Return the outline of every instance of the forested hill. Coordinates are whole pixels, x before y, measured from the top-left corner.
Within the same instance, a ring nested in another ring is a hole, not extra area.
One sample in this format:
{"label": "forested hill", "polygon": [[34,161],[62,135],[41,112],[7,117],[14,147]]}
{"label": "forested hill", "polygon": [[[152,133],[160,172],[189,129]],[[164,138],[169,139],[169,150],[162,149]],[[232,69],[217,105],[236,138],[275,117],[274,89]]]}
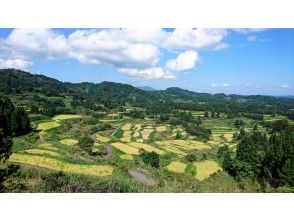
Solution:
{"label": "forested hill", "polygon": [[108,109],[113,109],[128,104],[134,106],[146,108],[147,112],[168,112],[174,109],[193,110],[210,110],[225,112],[234,114],[237,112],[260,114],[269,113],[278,113],[286,115],[293,115],[294,103],[293,99],[257,95],[253,96],[232,95],[218,94],[198,93],[174,87],[165,90],[149,91],[145,91],[127,84],[108,82],[104,82],[96,84],[92,83],[66,83],[41,75],[32,74],[23,71],[12,69],[2,69],[0,72],[0,93],[8,95],[27,94],[41,94],[50,97],[64,97],[69,96],[73,98],[72,106],[83,106],[97,111],[102,106]]}

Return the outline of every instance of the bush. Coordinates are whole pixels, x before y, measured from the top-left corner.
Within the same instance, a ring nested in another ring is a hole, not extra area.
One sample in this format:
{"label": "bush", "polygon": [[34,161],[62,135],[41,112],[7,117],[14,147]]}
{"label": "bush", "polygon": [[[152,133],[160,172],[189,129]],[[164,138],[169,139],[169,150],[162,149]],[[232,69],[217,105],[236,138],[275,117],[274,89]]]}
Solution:
{"label": "bush", "polygon": [[69,178],[61,171],[57,172],[51,173],[43,177],[44,185],[44,191],[47,192],[56,192],[60,191],[60,187],[61,188],[69,183]]}
{"label": "bush", "polygon": [[81,137],[79,140],[79,144],[81,148],[88,150],[93,146],[94,142],[94,141],[91,137],[85,136]]}
{"label": "bush", "polygon": [[191,153],[185,156],[185,157],[187,161],[191,162],[195,162],[197,159],[197,157],[195,153]]}
{"label": "bush", "polygon": [[144,163],[156,168],[159,168],[159,161],[160,163],[159,155],[157,153],[153,152],[149,153],[151,152],[142,151],[144,152],[140,154],[140,156],[141,158]]}
{"label": "bush", "polygon": [[186,127],[186,131],[192,135],[194,135],[199,138],[201,139],[205,139],[208,140],[210,138],[211,134],[211,130],[209,129],[204,128],[196,124],[190,124]]}

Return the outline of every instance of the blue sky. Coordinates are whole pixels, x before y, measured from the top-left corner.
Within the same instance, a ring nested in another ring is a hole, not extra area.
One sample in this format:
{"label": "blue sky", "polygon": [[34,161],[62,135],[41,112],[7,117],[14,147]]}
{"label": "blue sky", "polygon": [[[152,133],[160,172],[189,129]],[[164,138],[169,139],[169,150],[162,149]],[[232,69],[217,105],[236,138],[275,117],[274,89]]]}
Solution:
{"label": "blue sky", "polygon": [[150,86],[157,89],[163,89],[174,86],[199,92],[220,93],[282,95],[294,95],[294,29],[162,29],[142,30],[130,29],[35,29],[0,29],[0,68],[18,68],[55,78],[62,81],[77,82],[94,82],[111,81],[131,84],[135,86]]}

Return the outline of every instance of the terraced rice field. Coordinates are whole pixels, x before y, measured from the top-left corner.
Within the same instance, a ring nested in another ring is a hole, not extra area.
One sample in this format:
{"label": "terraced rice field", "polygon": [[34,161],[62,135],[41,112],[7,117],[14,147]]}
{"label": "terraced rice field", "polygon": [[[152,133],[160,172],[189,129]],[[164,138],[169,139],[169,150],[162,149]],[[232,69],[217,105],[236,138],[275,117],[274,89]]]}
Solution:
{"label": "terraced rice field", "polygon": [[220,171],[222,171],[222,169],[219,164],[215,161],[209,160],[204,160],[206,161],[195,162],[194,164],[196,168],[196,173],[197,171],[195,178],[200,181],[202,181],[208,178],[214,173]]}
{"label": "terraced rice field", "polygon": [[81,115],[67,114],[60,114],[62,115],[57,115],[52,118],[52,120],[60,121],[61,120],[65,120],[79,118],[83,117]]}
{"label": "terraced rice field", "polygon": [[141,129],[142,125],[140,124],[135,124],[134,128],[137,132],[138,131]]}
{"label": "terraced rice field", "polygon": [[150,128],[146,128],[141,132],[143,140],[148,140],[149,136],[154,130]]}
{"label": "terraced rice field", "polygon": [[58,142],[64,145],[68,145],[69,146],[78,144],[78,140],[69,138],[65,138],[67,139],[63,139]]}
{"label": "terraced rice field", "polygon": [[99,134],[96,134],[96,139],[101,142],[105,143],[109,141],[110,139],[110,138],[103,136]]}
{"label": "terraced rice field", "polygon": [[47,155],[55,157],[59,157],[59,153],[56,152],[52,150],[40,149],[27,149],[29,150],[25,150],[21,152],[26,154],[27,153],[33,155],[40,155],[45,156]]}
{"label": "terraced rice field", "polygon": [[120,158],[124,160],[133,160],[134,159],[132,155],[127,154],[124,154],[120,155]]}
{"label": "terraced rice field", "polygon": [[139,153],[139,149],[138,149],[134,147],[132,147],[126,144],[124,144],[120,142],[114,142],[116,143],[112,143],[112,147],[113,146],[123,152],[127,154],[136,155],[140,154]]}
{"label": "terraced rice field", "polygon": [[93,145],[91,152],[94,153],[100,152],[103,147],[103,145],[99,143],[94,143],[94,147]]}
{"label": "terraced rice field", "polygon": [[193,111],[192,114],[192,116],[196,117],[200,116],[204,116],[204,113],[206,112],[202,111]]}
{"label": "terraced rice field", "polygon": [[135,131],[133,137],[135,137],[136,138],[140,136],[140,132],[139,131]]}
{"label": "terraced rice field", "polygon": [[127,131],[131,129],[132,125],[130,123],[126,123],[128,124],[123,125],[121,129],[124,131]]}
{"label": "terraced rice field", "polygon": [[161,155],[164,154],[164,151],[161,150],[157,148],[147,144],[139,143],[135,142],[131,142],[130,144],[129,142],[129,145],[138,149],[143,149],[148,152],[155,152]]}
{"label": "terraced rice field", "polygon": [[46,131],[51,129],[56,128],[60,126],[60,123],[59,123],[55,121],[50,121],[52,122],[43,122],[38,124],[37,129],[37,130]]}
{"label": "terraced rice field", "polygon": [[280,115],[273,116],[271,115],[264,115],[264,121],[269,121],[267,122],[273,121],[287,119],[287,117]]}
{"label": "terraced rice field", "polygon": [[199,150],[206,149],[211,149],[211,147],[204,143],[199,141],[192,140],[186,141],[188,140],[172,140],[170,141],[165,141],[165,143],[173,145],[179,148],[186,149],[186,150],[195,149]]}
{"label": "terraced rice field", "polygon": [[107,176],[111,175],[113,171],[113,167],[109,165],[86,165],[76,164],[65,162],[59,159],[55,158],[46,157],[37,155],[18,153],[13,153],[9,159],[10,162],[25,164],[39,167],[57,171],[61,171],[76,174],[82,174],[92,176]]}
{"label": "terraced rice field", "polygon": [[131,131],[124,131],[124,132],[123,136],[120,140],[124,142],[131,142]]}
{"label": "terraced rice field", "polygon": [[224,136],[224,138],[226,138],[228,142],[231,142],[233,139],[233,133],[226,133],[222,136]]}
{"label": "terraced rice field", "polygon": [[167,126],[158,126],[157,128],[156,126],[156,131],[159,132],[163,132],[167,131]]}
{"label": "terraced rice field", "polygon": [[176,147],[175,147],[172,145],[167,144],[160,141],[156,141],[155,144],[156,144],[162,148],[166,151],[177,154],[177,155],[182,156],[187,155],[186,153],[180,150]]}
{"label": "terraced rice field", "polygon": [[176,173],[184,173],[187,166],[186,164],[181,162],[174,161],[170,163],[167,167],[168,170],[173,172]]}

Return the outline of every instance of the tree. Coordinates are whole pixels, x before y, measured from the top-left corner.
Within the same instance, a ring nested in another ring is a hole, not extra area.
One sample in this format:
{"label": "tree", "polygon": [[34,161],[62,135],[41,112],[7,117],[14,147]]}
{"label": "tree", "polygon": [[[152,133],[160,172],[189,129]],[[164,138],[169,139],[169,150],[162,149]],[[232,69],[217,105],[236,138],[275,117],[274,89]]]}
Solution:
{"label": "tree", "polygon": [[209,115],[208,111],[205,111],[204,116],[204,117],[208,118],[209,116]]}
{"label": "tree", "polygon": [[140,155],[141,158],[144,163],[156,168],[159,168],[159,160],[160,162],[159,155],[157,153],[153,152],[149,152],[143,151]]}
{"label": "tree", "polygon": [[197,157],[195,153],[190,153],[185,156],[185,157],[187,161],[191,162],[195,162],[197,159]]}
{"label": "tree", "polygon": [[4,136],[4,134],[0,129],[0,161],[8,159],[11,153],[11,151],[12,143],[13,143],[11,138],[8,136]]}
{"label": "tree", "polygon": [[94,144],[94,140],[92,138],[88,136],[82,136],[79,140],[79,146],[84,149],[86,150],[90,150],[90,149],[93,145]]}
{"label": "tree", "polygon": [[188,124],[186,128],[186,131],[192,135],[194,135],[199,138],[201,139],[205,139],[208,140],[210,138],[211,134],[211,130],[209,129],[207,129],[198,125],[194,123],[190,123],[192,124]]}
{"label": "tree", "polygon": [[245,124],[243,120],[239,119],[238,119],[234,122],[234,126],[239,129],[240,128],[244,126]]}
{"label": "tree", "polygon": [[37,105],[33,104],[31,104],[30,112],[33,113],[38,114],[39,113],[39,109]]}

